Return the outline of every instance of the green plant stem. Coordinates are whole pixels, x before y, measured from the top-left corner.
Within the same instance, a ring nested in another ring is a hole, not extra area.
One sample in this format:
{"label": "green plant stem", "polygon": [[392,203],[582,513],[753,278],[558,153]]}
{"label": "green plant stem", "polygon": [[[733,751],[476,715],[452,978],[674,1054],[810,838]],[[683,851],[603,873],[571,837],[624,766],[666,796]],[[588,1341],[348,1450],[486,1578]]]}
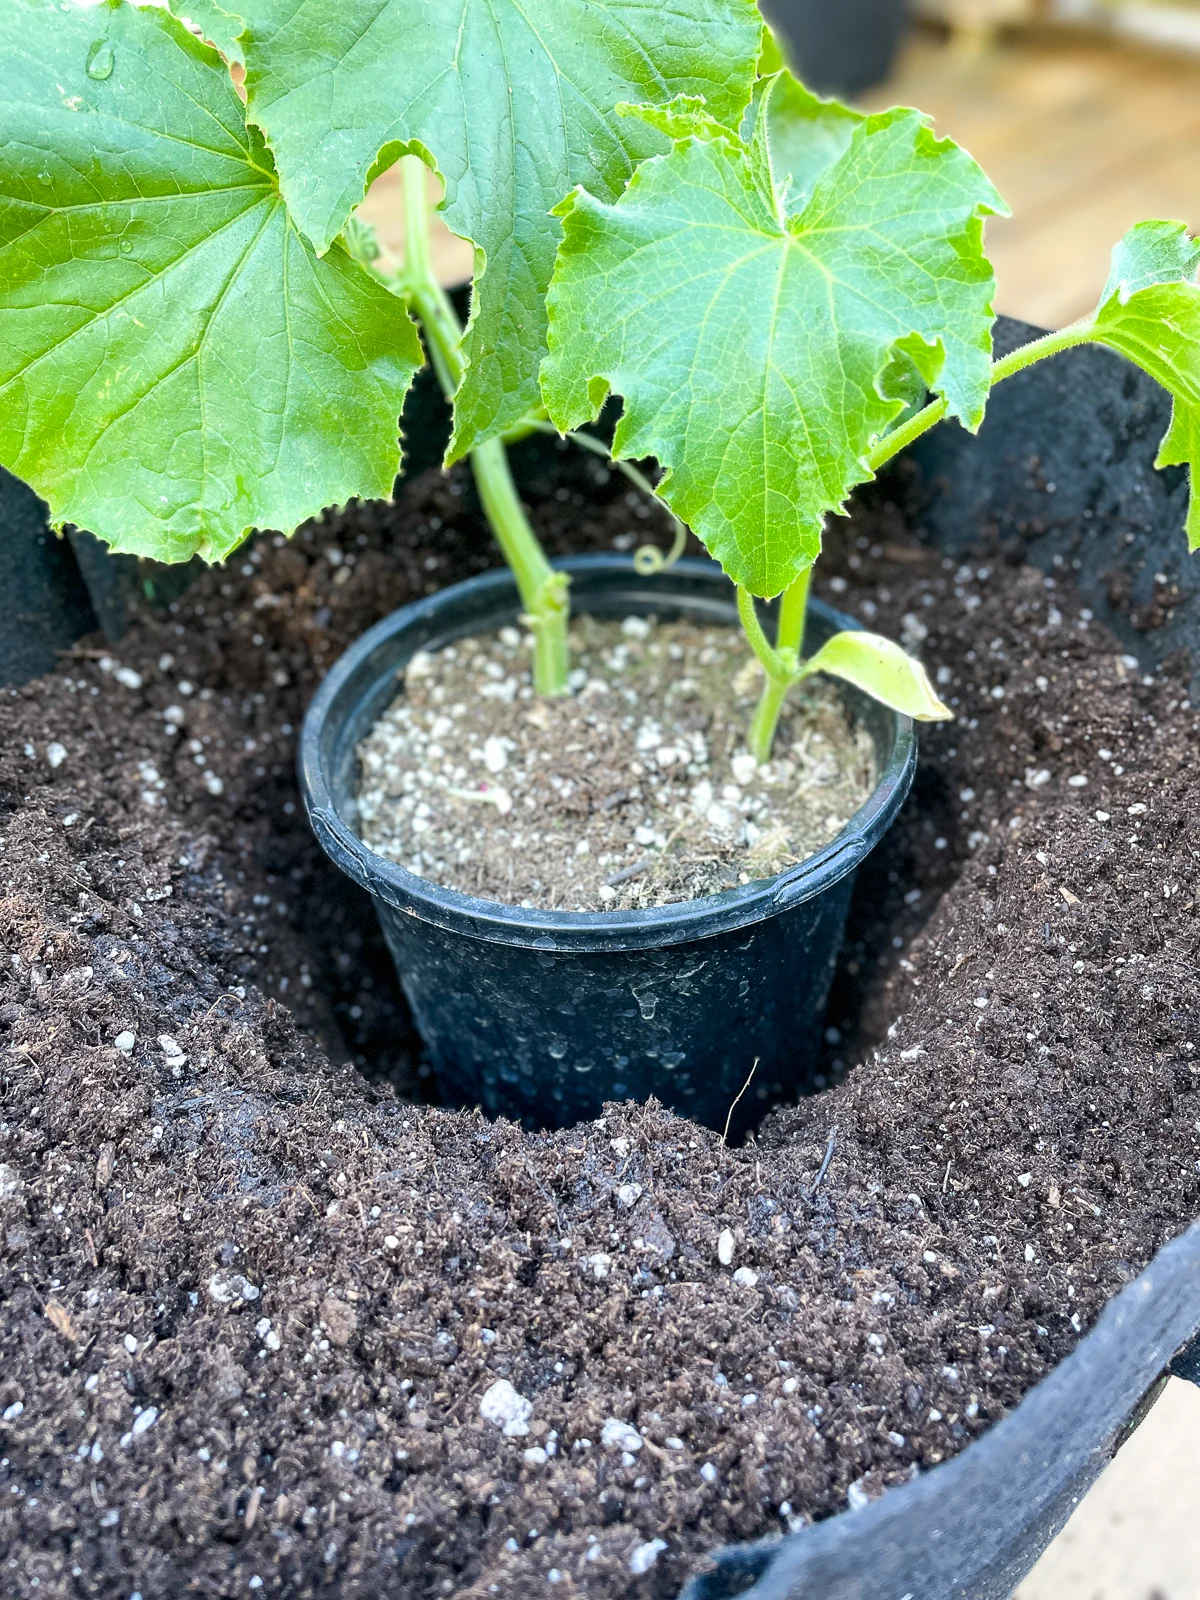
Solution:
{"label": "green plant stem", "polygon": [[[765,683],[749,729],[748,748],[760,764],[769,761],[781,709],[792,686],[810,674],[803,661],[804,626],[812,571],[811,567],[784,592],[780,604],[776,643],[772,648],[758,619],[752,595],[738,587],[739,614],[748,639],[764,669]],[[1034,340],[992,365],[991,388],[1023,369],[1066,348],[1086,342],[1094,336],[1094,324],[1089,319]],[[944,417],[949,407],[945,398],[937,398],[879,442],[866,458],[873,473]]]}
{"label": "green plant stem", "polygon": [[[520,502],[502,440],[492,439],[470,451],[470,461],[484,511],[505,559],[514,575],[524,610],[524,620],[534,636],[534,688],[540,695],[561,696],[568,692],[569,652],[569,579],[551,567]],[[432,364],[447,399],[452,400],[463,375],[462,329],[452,304],[433,272],[429,241],[426,167],[418,156],[404,156],[402,162],[406,226],[405,292],[420,318]]]}
{"label": "green plant stem", "polygon": [[[1043,336],[1012,352],[992,366],[990,388],[1018,372],[1060,351],[1089,341],[1094,335],[1094,323],[1089,319]],[[948,409],[946,399],[940,398],[931,402],[906,422],[878,442],[866,457],[871,472],[875,472],[944,417]]]}
{"label": "green plant stem", "polygon": [[472,450],[470,459],[483,507],[502,552],[515,577],[524,609],[524,620],[534,635],[534,689],[540,695],[556,696],[568,693],[569,651],[567,627],[569,616],[568,578],[551,567],[527,519],[514,485],[503,442],[494,438]]}
{"label": "green plant stem", "polygon": [[811,566],[782,593],[777,627],[776,648],[779,652],[791,649],[798,665],[803,656],[803,650],[807,608],[813,571]]}
{"label": "green plant stem", "polygon": [[948,410],[947,400],[940,398],[925,406],[905,423],[881,439],[867,455],[867,463],[873,473],[877,473],[882,466],[943,418]]}
{"label": "green plant stem", "polygon": [[464,366],[461,350],[462,330],[452,303],[433,271],[430,245],[427,170],[420,157],[408,155],[401,159],[406,230],[403,284],[406,294],[419,315],[431,361],[446,398],[451,401],[462,379]]}
{"label": "green plant stem", "polygon": [[780,714],[789,690],[802,674],[798,641],[802,641],[804,616],[811,573],[806,572],[785,592],[780,608],[778,637],[780,641],[778,648],[772,647],[758,618],[753,596],[740,585],[737,590],[739,616],[747,639],[764,669],[765,682],[748,731],[748,749],[760,765],[769,761]]}
{"label": "green plant stem", "polygon": [[774,737],[782,709],[793,680],[786,678],[778,678],[768,675],[748,730],[748,749],[760,766],[770,761]]}

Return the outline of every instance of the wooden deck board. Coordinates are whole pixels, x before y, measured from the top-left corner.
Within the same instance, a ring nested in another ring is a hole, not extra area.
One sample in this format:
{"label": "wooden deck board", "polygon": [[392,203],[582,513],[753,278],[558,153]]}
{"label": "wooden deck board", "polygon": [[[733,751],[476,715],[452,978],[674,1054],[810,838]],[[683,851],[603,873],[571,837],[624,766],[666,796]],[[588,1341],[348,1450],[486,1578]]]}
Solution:
{"label": "wooden deck board", "polygon": [[[1013,218],[989,220],[987,236],[998,279],[997,310],[1043,325],[1057,327],[1088,311],[1106,280],[1111,249],[1130,224],[1150,216],[1177,218],[1200,230],[1200,58],[1176,57],[1126,42],[1053,33],[1019,36],[980,58],[964,60],[924,33],[914,37],[893,80],[869,97],[872,108],[900,103],[915,105],[932,115],[937,132],[956,138],[979,160],[1012,210]],[[362,209],[391,255],[403,257],[403,224],[398,168],[377,180]],[[472,250],[437,221],[434,226],[433,255],[443,283],[460,282],[472,272]]]}
{"label": "wooden deck board", "polygon": [[870,97],[871,108],[898,103],[915,104],[932,116],[938,132],[956,138],[979,160],[1013,211],[1012,219],[989,219],[986,236],[998,279],[997,310],[1046,326],[1059,326],[1087,312],[1106,281],[1111,248],[1131,224],[1148,217],[1172,217],[1200,230],[1200,59],[1167,55],[1125,41],[1101,40],[1056,33],[1021,36],[981,58],[965,61],[928,37],[918,36],[906,52],[894,79]]}

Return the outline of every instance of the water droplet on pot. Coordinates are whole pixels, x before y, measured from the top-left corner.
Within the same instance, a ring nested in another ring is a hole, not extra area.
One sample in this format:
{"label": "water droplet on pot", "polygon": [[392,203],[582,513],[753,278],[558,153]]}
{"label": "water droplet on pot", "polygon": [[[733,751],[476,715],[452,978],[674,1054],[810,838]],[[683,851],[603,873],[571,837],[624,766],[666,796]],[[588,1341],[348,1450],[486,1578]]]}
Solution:
{"label": "water droplet on pot", "polygon": [[96,81],[103,81],[112,74],[114,66],[114,55],[111,47],[105,40],[98,40],[93,43],[88,53],[86,67],[87,75]]}
{"label": "water droplet on pot", "polygon": [[567,1045],[565,1040],[558,1036],[551,1036],[547,1047],[549,1055],[556,1060],[563,1059],[567,1051]]}
{"label": "water droplet on pot", "polygon": [[663,1052],[660,1057],[662,1065],[668,1070],[675,1070],[685,1059],[685,1052]]}
{"label": "water droplet on pot", "polygon": [[642,1018],[648,1021],[654,1018],[657,1005],[657,997],[652,993],[642,993],[636,995]]}

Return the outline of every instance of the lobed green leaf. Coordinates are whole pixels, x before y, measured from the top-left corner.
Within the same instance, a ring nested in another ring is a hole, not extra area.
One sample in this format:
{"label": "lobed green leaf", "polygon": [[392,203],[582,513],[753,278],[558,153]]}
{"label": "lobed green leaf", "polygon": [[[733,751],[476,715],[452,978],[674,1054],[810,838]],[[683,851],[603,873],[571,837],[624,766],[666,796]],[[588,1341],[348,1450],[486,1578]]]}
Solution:
{"label": "lobed green leaf", "polygon": [[1196,474],[1200,461],[1200,288],[1195,280],[1200,261],[1200,244],[1189,237],[1183,222],[1149,221],[1135,226],[1115,248],[1110,276],[1099,307],[1087,328],[1090,336],[1133,361],[1166,388],[1173,397],[1172,423],[1159,451],[1156,466],[1184,465],[1189,468],[1192,488],[1187,523],[1190,549],[1200,549],[1200,498],[1196,491]]}
{"label": "lobed green leaf", "polygon": [[619,195],[639,159],[666,146],[646,125],[615,114],[619,101],[667,102],[680,93],[702,95],[715,115],[737,120],[750,96],[762,24],[749,0],[507,0],[239,0],[249,26],[244,36],[250,116],[263,128],[278,165],[284,194],[297,221],[320,252],[337,236],[372,176],[406,152],[421,154],[441,173],[447,191],[442,213],[450,229],[476,246],[476,288],[465,348],[468,365],[458,394],[449,460],[520,423],[539,406],[537,373],[545,348],[545,300],[560,230],[550,210],[576,184],[608,200]]}
{"label": "lobed green leaf", "polygon": [[352,495],[389,495],[400,460],[396,418],[422,353],[406,308],[337,246],[322,261],[291,223],[262,139],[247,124],[224,61],[165,12],[112,2],[90,9],[43,0],[0,0],[0,125],[6,152],[0,176],[0,460],[48,500],[53,521],[88,526],[117,549],[168,561],[227,555],[256,525],[291,530],[300,520]]}
{"label": "lobed green leaf", "polygon": [[[625,398],[615,447],[621,457],[655,456],[666,470],[659,491],[737,582],[759,596],[775,595],[811,565],[819,552],[825,515],[843,508],[849,489],[871,475],[865,454],[920,390],[936,389],[967,428],[979,426],[989,386],[994,276],[982,248],[982,219],[1004,205],[975,162],[952,142],[937,140],[920,114],[903,108],[867,118],[821,101],[781,78],[740,134],[701,120],[694,107],[678,107],[679,133],[671,153],[645,161],[615,204],[577,189],[559,209],[565,228],[549,298],[549,354],[542,368],[543,395],[554,423],[566,431],[592,418],[610,390]],[[778,180],[770,106],[779,92],[786,117],[791,184]]]}
{"label": "lobed green leaf", "polygon": [[[768,131],[771,163],[785,210],[796,211],[807,201],[819,177],[846,152],[857,129],[867,120],[866,116],[834,100],[815,95],[786,72],[773,80],[764,80],[759,92],[768,97],[765,127]],[[753,138],[754,123],[742,125],[743,138]]]}

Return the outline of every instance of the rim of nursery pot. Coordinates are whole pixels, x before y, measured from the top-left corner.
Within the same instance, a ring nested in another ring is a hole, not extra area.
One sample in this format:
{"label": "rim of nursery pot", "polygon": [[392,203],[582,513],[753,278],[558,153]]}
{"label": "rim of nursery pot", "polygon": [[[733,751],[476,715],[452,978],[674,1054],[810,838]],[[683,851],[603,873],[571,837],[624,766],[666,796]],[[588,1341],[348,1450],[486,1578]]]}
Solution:
{"label": "rim of nursery pot", "polygon": [[[890,749],[871,795],[834,838],[810,858],[783,873],[701,898],[648,909],[583,912],[539,910],[483,899],[431,882],[368,849],[343,813],[353,808],[352,774],[357,772],[356,747],[398,691],[404,666],[418,650],[433,649],[504,624],[499,614],[507,603],[515,615],[519,603],[512,574],[502,568],[449,587],[391,614],[359,638],[336,662],[314,696],[304,722],[299,751],[300,787],[314,833],[334,862],[363,888],[405,913],[448,930],[502,944],[556,952],[623,951],[665,946],[747,928],[815,897],[857,868],[891,825],[910,788],[916,768],[916,737],[912,718],[880,708],[893,722]],[[558,560],[553,565],[580,581],[578,610],[589,611],[585,580],[609,577],[622,583],[621,612],[668,610],[686,592],[688,616],[726,624],[736,619],[732,586],[714,561],[687,557],[660,574],[645,576],[636,572],[631,556],[597,553]],[[831,630],[861,630],[862,624],[818,600],[810,600],[809,615]],[[857,690],[846,689],[852,705],[870,704]],[[405,636],[405,645],[388,654],[398,637]]]}

